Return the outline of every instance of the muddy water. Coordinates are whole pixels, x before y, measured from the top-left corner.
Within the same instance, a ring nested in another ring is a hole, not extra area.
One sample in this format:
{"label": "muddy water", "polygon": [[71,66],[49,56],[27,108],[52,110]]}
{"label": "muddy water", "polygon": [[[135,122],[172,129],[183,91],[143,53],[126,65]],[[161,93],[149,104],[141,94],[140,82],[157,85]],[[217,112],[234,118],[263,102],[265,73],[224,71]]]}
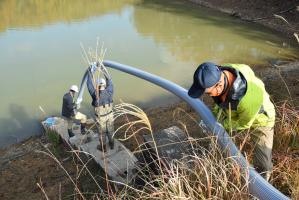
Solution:
{"label": "muddy water", "polygon": [[[191,78],[194,70],[199,63],[209,60],[219,63],[230,62],[234,63],[239,62],[251,64],[264,64],[277,59],[282,60],[296,59],[299,51],[290,42],[267,29],[251,24],[247,24],[236,19],[208,9],[198,8],[191,4],[175,1],[125,0],[121,1],[101,0],[69,0],[65,1],[55,0],[28,1],[16,0],[1,0],[0,5],[0,90],[1,94],[0,115],[0,146],[4,146],[21,140],[31,135],[40,133],[38,120],[44,117],[38,106],[43,108],[47,115],[55,115],[60,113],[62,96],[68,89],[71,84],[79,84],[86,67],[80,47],[81,42],[86,48],[95,46],[97,36],[107,49],[106,59],[114,60],[122,63],[132,65],[170,80],[185,87],[191,83]],[[156,87],[130,76],[111,71],[115,86],[115,102],[121,100],[143,106],[161,105],[168,102],[174,96]],[[82,111],[92,115],[89,97],[86,93],[83,105]]]}

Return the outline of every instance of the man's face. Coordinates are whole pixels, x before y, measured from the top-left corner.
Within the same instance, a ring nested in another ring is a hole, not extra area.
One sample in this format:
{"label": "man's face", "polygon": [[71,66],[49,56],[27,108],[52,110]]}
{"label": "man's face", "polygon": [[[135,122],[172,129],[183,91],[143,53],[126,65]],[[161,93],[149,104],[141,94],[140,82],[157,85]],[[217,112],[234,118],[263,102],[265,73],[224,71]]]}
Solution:
{"label": "man's face", "polygon": [[99,91],[101,91],[105,89],[105,85],[99,85],[98,88]]}
{"label": "man's face", "polygon": [[208,95],[213,97],[221,95],[223,90],[224,90],[224,78],[222,73],[221,76],[220,81],[211,87],[210,88],[206,88],[205,93],[208,94]]}

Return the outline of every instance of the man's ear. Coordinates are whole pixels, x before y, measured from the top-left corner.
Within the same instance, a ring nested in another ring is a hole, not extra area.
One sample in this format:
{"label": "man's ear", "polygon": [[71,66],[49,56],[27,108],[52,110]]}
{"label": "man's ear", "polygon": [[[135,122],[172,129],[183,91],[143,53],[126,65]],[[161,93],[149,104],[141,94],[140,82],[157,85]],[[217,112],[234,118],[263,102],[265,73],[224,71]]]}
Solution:
{"label": "man's ear", "polygon": [[224,80],[222,78],[219,84],[219,86],[224,87]]}
{"label": "man's ear", "polygon": [[225,75],[221,74],[220,81],[218,84],[219,86],[224,87],[224,76]]}

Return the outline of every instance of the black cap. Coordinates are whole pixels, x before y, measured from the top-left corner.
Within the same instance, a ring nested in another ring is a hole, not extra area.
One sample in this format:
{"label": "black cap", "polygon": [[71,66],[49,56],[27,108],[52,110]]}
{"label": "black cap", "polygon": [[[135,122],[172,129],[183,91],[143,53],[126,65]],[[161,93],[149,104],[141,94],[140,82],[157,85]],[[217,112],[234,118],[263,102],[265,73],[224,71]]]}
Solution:
{"label": "black cap", "polygon": [[193,98],[197,98],[201,96],[204,92],[206,88],[212,87],[214,85],[218,82],[219,82],[221,76],[221,72],[217,65],[213,63],[209,62],[205,62],[198,66],[198,67],[194,74],[193,79],[193,83],[188,92],[188,95]]}

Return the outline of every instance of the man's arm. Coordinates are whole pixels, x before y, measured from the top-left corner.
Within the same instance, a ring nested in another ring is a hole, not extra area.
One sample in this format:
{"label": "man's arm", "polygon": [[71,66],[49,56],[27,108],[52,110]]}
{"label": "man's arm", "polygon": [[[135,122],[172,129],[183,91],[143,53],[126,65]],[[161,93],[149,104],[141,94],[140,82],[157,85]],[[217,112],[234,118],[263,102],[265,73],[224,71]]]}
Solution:
{"label": "man's arm", "polygon": [[242,130],[250,128],[252,125],[257,116],[261,106],[261,104],[252,105],[251,103],[251,105],[241,106],[237,111],[237,115],[229,119],[229,113],[228,115],[223,121],[223,125],[226,130]]}
{"label": "man's arm", "polygon": [[106,89],[108,93],[112,96],[113,94],[113,84],[111,78],[107,80],[107,88]]}
{"label": "man's arm", "polygon": [[104,66],[101,66],[101,70],[103,73],[105,77],[107,84],[106,91],[111,95],[113,95],[113,85],[111,77],[107,70]]}

